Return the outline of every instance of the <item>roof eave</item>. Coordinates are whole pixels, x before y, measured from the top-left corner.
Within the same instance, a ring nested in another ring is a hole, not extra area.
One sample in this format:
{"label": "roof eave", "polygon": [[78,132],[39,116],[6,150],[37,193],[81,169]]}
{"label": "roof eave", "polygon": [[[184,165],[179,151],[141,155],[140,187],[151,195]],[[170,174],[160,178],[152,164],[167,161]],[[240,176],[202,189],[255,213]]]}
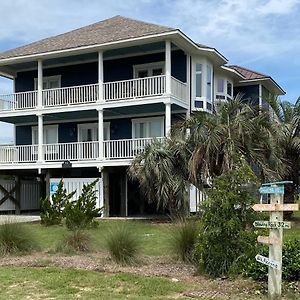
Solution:
{"label": "roof eave", "polygon": [[255,79],[251,79],[241,80],[240,83],[261,83],[263,81],[270,81],[270,82],[279,93],[277,94],[280,95],[285,95],[286,93],[272,77],[265,77],[263,78]]}

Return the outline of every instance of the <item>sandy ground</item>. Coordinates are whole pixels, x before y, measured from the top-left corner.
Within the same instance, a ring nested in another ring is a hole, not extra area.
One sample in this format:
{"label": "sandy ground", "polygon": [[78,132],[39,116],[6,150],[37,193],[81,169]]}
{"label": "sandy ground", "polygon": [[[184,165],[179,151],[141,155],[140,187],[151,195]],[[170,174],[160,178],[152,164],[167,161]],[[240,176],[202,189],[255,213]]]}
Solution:
{"label": "sandy ground", "polygon": [[16,223],[24,223],[31,222],[40,221],[40,216],[36,215],[0,215],[0,224],[4,224],[3,223],[8,221]]}

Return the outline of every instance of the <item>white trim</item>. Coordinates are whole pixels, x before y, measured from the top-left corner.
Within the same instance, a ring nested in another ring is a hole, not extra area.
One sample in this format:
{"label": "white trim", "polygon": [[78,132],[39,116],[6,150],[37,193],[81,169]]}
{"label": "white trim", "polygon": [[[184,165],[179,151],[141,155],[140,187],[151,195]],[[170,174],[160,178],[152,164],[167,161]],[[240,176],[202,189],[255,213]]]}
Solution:
{"label": "white trim", "polygon": [[[135,128],[135,124],[140,123],[150,123],[152,121],[159,120],[161,123],[161,133],[160,137],[164,136],[164,117],[162,116],[157,116],[159,117],[147,118],[142,118],[132,119],[132,139],[135,139],[136,137]],[[149,137],[145,137],[143,138],[147,138]]]}
{"label": "white trim", "polygon": [[[80,137],[81,139],[80,133],[80,129],[86,128],[90,128],[95,129],[95,132],[98,133],[98,123],[94,122],[89,122],[91,123],[83,123],[77,124],[77,142],[80,142]],[[103,122],[103,130],[105,130],[107,128],[109,129],[108,132],[108,140],[110,140],[110,126],[110,122]],[[99,139],[96,139],[92,141],[96,141]],[[103,138],[104,136],[104,132],[103,133]]]}
{"label": "white trim", "polygon": [[147,70],[148,74],[148,77],[154,76],[151,73],[149,76],[150,71],[154,71],[152,70],[155,69],[162,68],[162,73],[165,74],[165,62],[163,61],[159,61],[157,62],[147,63],[143,64],[139,64],[133,65],[133,72],[134,78],[138,78],[138,76],[137,76],[139,71]]}

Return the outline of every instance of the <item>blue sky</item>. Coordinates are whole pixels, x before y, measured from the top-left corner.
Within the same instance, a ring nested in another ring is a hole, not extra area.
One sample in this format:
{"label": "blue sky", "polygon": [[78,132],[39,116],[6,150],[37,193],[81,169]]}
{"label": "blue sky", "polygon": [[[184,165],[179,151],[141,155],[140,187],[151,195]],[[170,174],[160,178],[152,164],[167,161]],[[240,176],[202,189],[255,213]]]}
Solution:
{"label": "blue sky", "polygon": [[[98,0],[1,0],[0,5],[1,16],[0,37],[0,52],[37,40],[64,32],[117,15],[121,15],[169,26],[181,29],[195,41],[215,47],[228,58],[230,64],[238,64],[271,75],[283,88],[288,93],[282,98],[294,102],[300,95],[299,83],[300,79],[300,0],[195,0],[116,0],[112,1]],[[10,125],[0,123],[0,142],[12,141],[12,129]],[[10,81],[0,78],[0,94],[12,92],[12,85]]]}

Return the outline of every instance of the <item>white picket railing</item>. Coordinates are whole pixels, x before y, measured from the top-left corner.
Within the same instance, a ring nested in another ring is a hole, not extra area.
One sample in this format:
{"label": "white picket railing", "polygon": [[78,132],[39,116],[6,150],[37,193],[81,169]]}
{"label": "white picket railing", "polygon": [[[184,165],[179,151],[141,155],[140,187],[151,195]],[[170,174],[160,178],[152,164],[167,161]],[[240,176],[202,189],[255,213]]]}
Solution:
{"label": "white picket railing", "polygon": [[[152,96],[158,96],[163,95],[166,91],[166,75],[161,75],[159,76],[155,76],[121,81],[109,82],[103,84],[103,93],[104,101],[114,101],[147,97]],[[95,103],[99,98],[99,84],[93,84],[87,85],[69,87],[43,90],[42,95],[42,105],[45,107],[54,107],[68,105],[72,105],[88,103]],[[0,111],[11,111],[25,109],[37,108],[37,91],[31,91],[29,92],[19,93],[4,95],[0,95]],[[187,85],[173,77],[171,79],[171,94],[181,101],[187,103]]]}
{"label": "white picket railing", "polygon": [[0,163],[18,163],[33,162],[37,161],[38,150],[38,146],[36,145],[23,145],[21,146],[0,146]]}
{"label": "white picket railing", "polygon": [[[143,152],[145,146],[153,142],[155,138],[140,138],[136,139],[128,139],[114,140],[110,140],[104,141],[104,157],[107,159],[130,159]],[[161,140],[164,138],[162,137],[158,137],[157,140]]]}
{"label": "white picket railing", "polygon": [[43,90],[43,105],[46,107],[52,106],[69,105],[81,104],[88,103],[92,103],[98,101],[99,89],[99,84],[93,84],[91,85],[86,85],[71,87]]}
{"label": "white picket railing", "polygon": [[179,100],[186,103],[188,101],[187,96],[187,87],[186,83],[184,83],[177,79],[173,77],[171,79],[171,94],[177,98]]}
{"label": "white picket railing", "polygon": [[36,107],[37,105],[37,91],[28,91],[30,92],[26,92],[16,93],[12,94],[0,95],[0,110],[3,111],[11,111],[25,109],[31,109]]}
{"label": "white picket railing", "polygon": [[43,153],[45,161],[75,161],[92,160],[98,158],[99,148],[99,144],[96,140],[91,142],[82,142],[70,143],[48,144],[43,144]]}
{"label": "white picket railing", "polygon": [[104,99],[107,101],[121,100],[137,98],[142,97],[152,96],[156,96],[161,95],[165,93],[166,85],[166,78],[164,74],[160,76],[155,76],[135,79],[104,83]]}

